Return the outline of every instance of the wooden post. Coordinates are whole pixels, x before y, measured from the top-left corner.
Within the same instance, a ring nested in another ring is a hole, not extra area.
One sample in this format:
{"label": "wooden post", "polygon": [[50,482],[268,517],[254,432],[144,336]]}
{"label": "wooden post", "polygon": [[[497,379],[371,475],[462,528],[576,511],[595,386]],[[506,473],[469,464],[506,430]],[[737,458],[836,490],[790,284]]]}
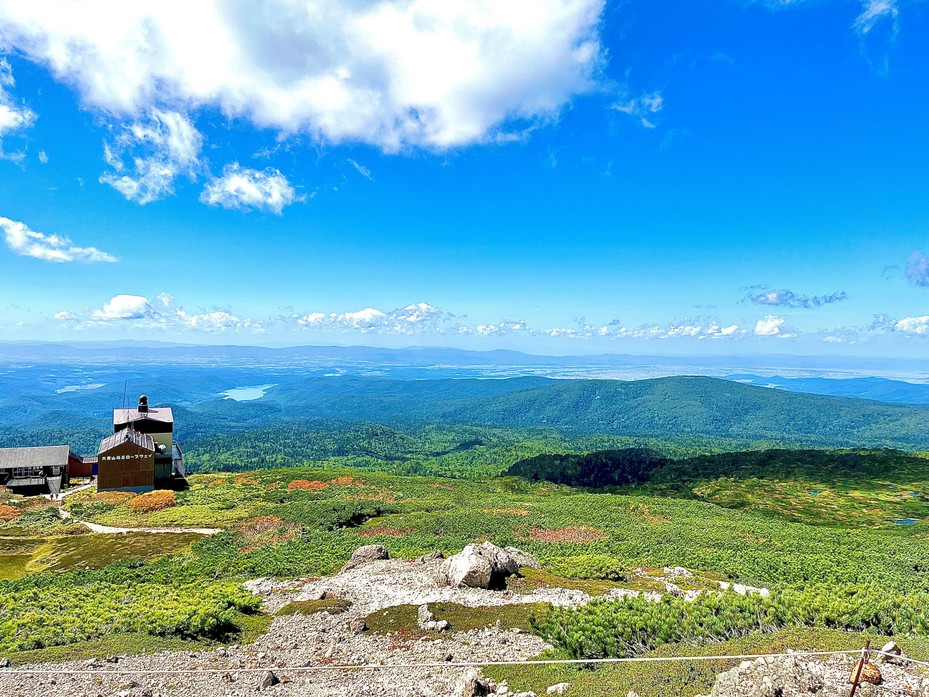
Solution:
{"label": "wooden post", "polygon": [[865,664],[869,659],[870,638],[866,643],[862,651],[861,657],[858,663],[858,666],[852,681],[852,686],[848,697],[853,697],[856,693],[859,682],[860,676],[863,670]]}

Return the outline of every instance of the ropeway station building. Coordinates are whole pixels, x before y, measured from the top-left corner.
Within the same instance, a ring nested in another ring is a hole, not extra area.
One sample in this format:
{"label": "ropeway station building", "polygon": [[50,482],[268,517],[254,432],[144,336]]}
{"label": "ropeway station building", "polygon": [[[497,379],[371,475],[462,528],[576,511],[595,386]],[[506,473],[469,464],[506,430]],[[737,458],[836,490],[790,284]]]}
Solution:
{"label": "ropeway station building", "polygon": [[115,409],[113,415],[113,434],[100,441],[96,457],[82,457],[73,453],[68,445],[36,447],[0,448],[0,483],[15,492],[24,494],[45,493],[56,495],[69,486],[71,478],[96,476],[97,491],[116,490],[142,492],[160,488],[180,489],[186,486],[184,462],[180,447],[174,440],[174,416],[171,408],[149,408],[147,396],[142,395],[136,408]]}

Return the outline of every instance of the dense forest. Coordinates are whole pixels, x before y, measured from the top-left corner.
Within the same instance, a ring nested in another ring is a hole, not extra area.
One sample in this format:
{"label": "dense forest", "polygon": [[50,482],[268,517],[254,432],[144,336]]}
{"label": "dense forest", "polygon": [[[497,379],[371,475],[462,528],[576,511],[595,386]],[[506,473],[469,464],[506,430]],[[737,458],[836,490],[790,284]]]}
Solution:
{"label": "dense forest", "polygon": [[[394,430],[413,431],[439,426],[476,426],[497,429],[548,429],[568,438],[599,435],[689,443],[703,439],[787,445],[794,447],[890,447],[908,450],[929,450],[929,407],[894,405],[858,399],[787,392],[711,378],[677,377],[631,381],[605,380],[550,380],[545,378],[404,380],[346,376],[314,377],[289,380],[270,389],[261,400],[244,402],[204,397],[210,390],[194,381],[186,391],[183,384],[172,383],[153,398],[153,405],[169,403],[174,407],[178,439],[195,450],[199,441],[216,436],[283,426],[323,431],[332,430],[326,423],[376,423]],[[117,397],[107,385],[107,390],[40,396],[0,396],[0,437],[6,443],[22,444],[33,433],[96,431],[106,434],[110,412]]]}

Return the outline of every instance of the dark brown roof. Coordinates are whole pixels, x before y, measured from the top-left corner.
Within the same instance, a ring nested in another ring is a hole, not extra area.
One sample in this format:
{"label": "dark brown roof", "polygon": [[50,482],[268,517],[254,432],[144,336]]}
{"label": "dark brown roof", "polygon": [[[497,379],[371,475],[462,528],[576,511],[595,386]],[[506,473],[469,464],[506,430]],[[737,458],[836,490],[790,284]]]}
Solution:
{"label": "dark brown roof", "polygon": [[142,420],[150,420],[172,424],[174,423],[172,408],[151,408],[146,412],[141,412],[136,408],[129,408],[127,409],[114,409],[114,413],[113,420],[114,426],[130,423]]}
{"label": "dark brown roof", "polygon": [[68,445],[53,446],[26,447],[14,448],[0,448],[0,469],[18,468],[23,467],[67,466],[70,450]]}
{"label": "dark brown roof", "polygon": [[129,442],[153,452],[155,451],[155,446],[154,441],[150,435],[144,434],[129,428],[118,431],[102,440],[99,447],[98,453],[104,453],[119,445]]}

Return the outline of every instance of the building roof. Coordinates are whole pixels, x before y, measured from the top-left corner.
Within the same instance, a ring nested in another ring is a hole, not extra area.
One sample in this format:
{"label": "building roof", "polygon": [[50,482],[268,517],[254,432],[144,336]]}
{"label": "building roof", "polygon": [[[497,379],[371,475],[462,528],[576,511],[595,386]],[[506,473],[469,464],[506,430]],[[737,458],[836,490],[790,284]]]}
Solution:
{"label": "building roof", "polygon": [[0,448],[0,469],[19,468],[24,467],[67,466],[70,452],[69,445],[26,447],[12,448]]}
{"label": "building roof", "polygon": [[126,428],[111,435],[101,441],[98,452],[102,453],[106,452],[119,445],[126,443],[132,443],[138,446],[153,452],[156,450],[153,438],[149,435],[138,432],[130,428]]}
{"label": "building roof", "polygon": [[138,408],[129,408],[125,409],[114,409],[113,422],[115,426],[132,423],[143,420],[147,420],[161,422],[168,424],[174,424],[173,413],[171,408],[151,408],[147,411],[140,412]]}

